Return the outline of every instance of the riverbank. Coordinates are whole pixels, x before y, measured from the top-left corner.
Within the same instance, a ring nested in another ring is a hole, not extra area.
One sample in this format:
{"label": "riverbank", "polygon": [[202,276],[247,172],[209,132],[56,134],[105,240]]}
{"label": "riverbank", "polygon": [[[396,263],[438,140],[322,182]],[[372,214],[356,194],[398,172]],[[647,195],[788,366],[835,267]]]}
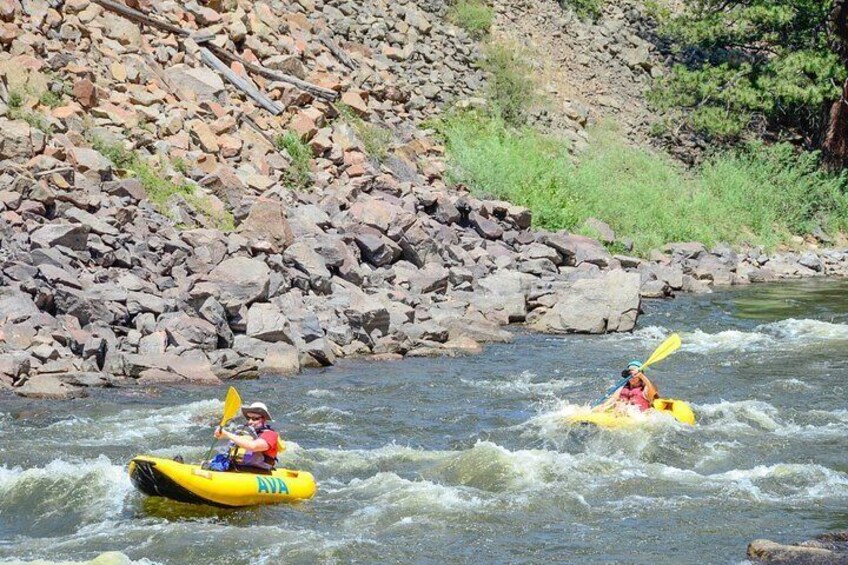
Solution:
{"label": "riverbank", "polygon": [[[0,388],[28,397],[71,398],[86,394],[87,387],[119,384],[219,383],[226,380],[298,373],[302,368],[332,365],[337,358],[365,356],[377,359],[475,353],[486,343],[510,340],[505,324],[519,324],[546,333],[630,332],[636,324],[642,298],[708,291],[715,286],[792,278],[848,275],[848,255],[841,249],[775,254],[682,242],[656,252],[647,260],[609,253],[605,244],[628,248],[603,222],[592,222],[602,241],[568,233],[533,229],[530,211],[507,202],[479,199],[445,182],[444,148],[420,125],[448,100],[471,95],[485,76],[473,66],[477,42],[444,20],[440,3],[427,9],[390,5],[369,11],[371,22],[352,21],[343,2],[324,2],[319,13],[298,5],[274,11],[264,4],[239,3],[233,10],[169,6],[141,12],[104,0],[78,0],[54,9],[12,2],[3,14],[11,48],[0,59],[5,85],[0,132]],[[416,48],[409,52],[368,49],[381,23],[402,21]],[[441,53],[438,77],[431,72],[432,53]],[[214,61],[229,59],[229,71]]]}

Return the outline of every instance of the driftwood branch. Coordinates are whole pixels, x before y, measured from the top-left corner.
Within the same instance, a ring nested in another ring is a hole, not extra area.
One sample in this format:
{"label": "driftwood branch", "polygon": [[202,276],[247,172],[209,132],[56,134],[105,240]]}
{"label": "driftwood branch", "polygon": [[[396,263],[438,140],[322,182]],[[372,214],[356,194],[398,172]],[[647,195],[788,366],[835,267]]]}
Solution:
{"label": "driftwood branch", "polygon": [[96,3],[109,10],[114,12],[138,23],[151,26],[181,36],[189,36],[189,31],[173,25],[169,23],[147,15],[141,12],[111,0],[92,0]]}
{"label": "driftwood branch", "polygon": [[[240,56],[209,43],[209,37],[199,33],[199,38],[202,43],[208,43],[208,49],[220,59],[227,61],[238,61],[248,70],[254,73],[271,79],[290,84],[312,94],[316,97],[331,101],[335,100],[338,96],[336,92],[282,73],[277,72],[249,62]],[[157,28],[182,37],[192,35],[189,31],[143,13],[111,0],[92,0],[96,3],[107,9],[138,23]]]}
{"label": "driftwood branch", "polygon": [[290,75],[271,70],[256,64],[251,63],[240,56],[210,44],[208,48],[223,60],[236,61],[242,64],[247,70],[270,79],[291,84],[317,97],[330,101],[333,101],[339,96],[335,91],[304,81]]}
{"label": "driftwood branch", "polygon": [[352,70],[357,70],[357,65],[347,53],[337,45],[335,41],[330,37],[329,33],[325,32],[320,35],[320,40],[340,62]]}
{"label": "driftwood branch", "polygon": [[276,116],[283,112],[283,108],[265,95],[255,86],[251,83],[238,75],[228,67],[206,47],[201,47],[200,52],[202,61],[209,66],[223,75],[232,84],[247,95],[264,108]]}

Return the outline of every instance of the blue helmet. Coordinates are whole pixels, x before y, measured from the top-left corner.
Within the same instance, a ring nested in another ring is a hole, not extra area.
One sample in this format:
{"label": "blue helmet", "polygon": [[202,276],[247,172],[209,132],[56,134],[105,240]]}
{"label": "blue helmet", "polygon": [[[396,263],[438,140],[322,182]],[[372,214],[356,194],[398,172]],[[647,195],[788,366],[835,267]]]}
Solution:
{"label": "blue helmet", "polygon": [[628,370],[632,368],[636,368],[637,370],[641,370],[642,366],[641,362],[637,360],[633,360],[628,363],[627,368]]}

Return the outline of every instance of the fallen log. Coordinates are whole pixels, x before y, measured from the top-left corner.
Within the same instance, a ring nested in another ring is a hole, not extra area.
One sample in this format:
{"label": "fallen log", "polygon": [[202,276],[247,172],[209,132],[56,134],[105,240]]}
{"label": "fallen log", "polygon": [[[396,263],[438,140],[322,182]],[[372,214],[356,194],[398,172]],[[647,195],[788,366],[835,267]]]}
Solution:
{"label": "fallen log", "polygon": [[284,108],[269,98],[250,82],[239,76],[227,66],[206,47],[200,47],[201,60],[207,65],[220,73],[232,84],[264,108],[276,116],[283,112]]}
{"label": "fallen log", "polygon": [[[283,73],[277,72],[249,62],[237,54],[216,46],[209,42],[212,38],[207,35],[200,33],[199,38],[201,42],[208,45],[208,49],[220,59],[227,61],[238,61],[249,71],[271,79],[290,84],[319,98],[331,101],[336,100],[338,96],[336,92]],[[183,37],[191,36],[191,32],[111,0],[92,0],[97,4],[126,18],[141,24],[146,25]]]}

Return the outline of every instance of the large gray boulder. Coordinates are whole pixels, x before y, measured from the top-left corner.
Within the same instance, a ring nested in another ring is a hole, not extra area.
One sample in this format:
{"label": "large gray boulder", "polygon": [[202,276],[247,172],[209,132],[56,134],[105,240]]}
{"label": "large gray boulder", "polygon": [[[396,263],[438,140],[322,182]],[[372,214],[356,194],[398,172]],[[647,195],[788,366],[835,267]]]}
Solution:
{"label": "large gray boulder", "polygon": [[87,394],[84,388],[76,387],[66,383],[51,375],[35,375],[27,380],[25,384],[20,387],[14,389],[15,393],[25,398],[59,400],[66,400],[86,396]]}
{"label": "large gray boulder", "polygon": [[309,240],[303,240],[295,243],[288,247],[283,254],[285,260],[307,276],[309,280],[309,286],[316,292],[323,294],[330,294],[332,287],[331,281],[332,275],[327,267],[325,259],[315,248],[314,242]]}
{"label": "large gray boulder", "polygon": [[294,240],[294,235],[286,217],[283,205],[279,201],[266,198],[259,198],[254,202],[246,219],[239,225],[238,232],[253,242],[265,241],[270,244],[273,252],[279,252],[287,248]]}
{"label": "large gray boulder", "polygon": [[231,315],[235,315],[241,307],[248,306],[254,302],[266,299],[268,292],[271,272],[269,268],[264,262],[254,259],[243,257],[234,257],[223,261],[218,265],[200,282],[196,284],[190,293],[191,298],[201,304],[212,295],[227,311]]}
{"label": "large gray boulder", "polygon": [[640,292],[640,275],[617,270],[608,273],[598,278],[576,280],[569,289],[559,292],[557,304],[532,324],[533,329],[543,332],[556,333],[598,333],[631,331],[635,325],[641,301]]}
{"label": "large gray boulder", "polygon": [[0,325],[7,323],[15,323],[23,321],[39,313],[39,309],[28,294],[6,287],[0,287]]}
{"label": "large gray boulder", "polygon": [[275,304],[267,303],[255,303],[249,309],[247,315],[247,324],[246,335],[252,338],[270,342],[275,342],[284,341],[290,343],[294,343],[291,334],[290,322]]}
{"label": "large gray boulder", "polygon": [[0,160],[9,159],[28,159],[44,149],[45,137],[43,133],[22,120],[8,120],[0,118]]}
{"label": "large gray boulder", "polygon": [[78,224],[49,224],[35,230],[30,236],[31,241],[34,248],[50,248],[59,245],[75,250],[82,250],[86,248],[88,237],[90,230],[89,226]]}

